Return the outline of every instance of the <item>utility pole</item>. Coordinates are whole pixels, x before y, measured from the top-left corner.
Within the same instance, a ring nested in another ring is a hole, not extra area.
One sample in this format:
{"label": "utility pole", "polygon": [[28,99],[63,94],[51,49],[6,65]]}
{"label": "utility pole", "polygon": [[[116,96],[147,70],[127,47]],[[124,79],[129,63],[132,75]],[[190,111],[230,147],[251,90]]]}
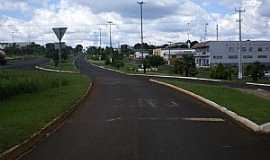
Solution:
{"label": "utility pole", "polygon": [[137,2],[140,6],[140,13],[141,27],[141,51],[142,61],[144,59],[143,52],[143,4],[144,4],[143,0],[139,2]]}
{"label": "utility pole", "polygon": [[216,31],[217,41],[219,41],[219,25],[217,23],[216,27]]}
{"label": "utility pole", "polygon": [[190,39],[190,22],[188,22],[187,25],[188,29],[187,30],[188,42]]}
{"label": "utility pole", "polygon": [[112,53],[112,49],[113,51],[112,44],[112,38],[111,27],[113,24],[113,22],[111,21],[109,21],[107,22],[109,26],[110,34],[109,33],[110,37],[110,45],[111,55]]}
{"label": "utility pole", "polygon": [[205,23],[205,33],[204,37],[205,35],[204,40],[207,41],[207,35],[208,27],[208,23]]}
{"label": "utility pole", "polygon": [[242,20],[243,22],[242,17],[242,13],[243,13],[246,11],[240,8],[239,9],[235,9],[235,13],[236,11],[239,15],[239,19],[236,21],[239,22],[239,51],[238,49],[239,53],[239,61],[238,68],[239,66],[238,75],[238,79],[241,79],[239,80],[243,79],[243,73],[242,58],[241,50],[242,34]]}
{"label": "utility pole", "polygon": [[172,42],[171,41],[167,42],[169,43],[168,50],[169,48],[169,54],[168,61],[168,65],[171,65],[171,48]]}
{"label": "utility pole", "polygon": [[102,45],[102,31],[100,27],[99,29],[99,45],[100,49]]}

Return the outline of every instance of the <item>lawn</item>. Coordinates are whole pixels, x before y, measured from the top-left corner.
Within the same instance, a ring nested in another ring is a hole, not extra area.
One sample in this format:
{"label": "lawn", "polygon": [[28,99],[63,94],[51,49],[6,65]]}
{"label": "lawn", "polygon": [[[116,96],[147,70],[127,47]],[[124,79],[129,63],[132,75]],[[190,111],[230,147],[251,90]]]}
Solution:
{"label": "lawn", "polygon": [[[38,83],[41,89],[35,90],[35,89],[30,91],[26,90],[20,92],[9,96],[7,98],[0,101],[0,153],[13,146],[21,142],[43,127],[49,122],[62,113],[71,107],[73,103],[79,99],[86,91],[89,85],[90,81],[88,77],[80,75],[59,73],[50,73],[39,71],[17,71],[9,70],[8,72],[12,72],[11,75],[15,78],[17,73],[23,79],[27,76],[29,77],[29,81],[38,77],[48,77],[43,80],[47,82]],[[50,85],[51,83],[55,83],[55,79],[58,79],[60,82],[65,80],[65,84],[59,85]],[[4,79],[1,77],[0,82]],[[16,80],[19,80],[18,76]],[[45,88],[42,86],[48,86]],[[0,71],[0,75],[2,74]]]}
{"label": "lawn", "polygon": [[73,61],[72,58],[68,58],[67,60],[63,60],[61,64],[59,65],[61,66],[55,66],[52,60],[51,62],[50,60],[49,65],[48,63],[45,67],[44,65],[44,68],[56,70],[71,71],[78,71],[74,64],[73,65]]}
{"label": "lawn", "polygon": [[237,89],[228,88],[223,86],[210,85],[200,84],[195,84],[188,82],[184,82],[179,80],[161,79],[160,80],[174,85],[190,91],[215,102],[225,107],[226,107],[232,111],[237,113],[242,116],[246,117],[251,120],[257,123],[258,124],[263,124],[269,122],[270,122],[270,100],[265,98],[259,97],[253,94],[244,93]]}

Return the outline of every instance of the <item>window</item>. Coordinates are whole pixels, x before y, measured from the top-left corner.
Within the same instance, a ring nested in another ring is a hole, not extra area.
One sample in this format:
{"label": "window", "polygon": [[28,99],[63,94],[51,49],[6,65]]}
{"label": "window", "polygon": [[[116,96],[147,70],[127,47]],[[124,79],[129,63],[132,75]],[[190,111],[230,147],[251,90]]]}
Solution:
{"label": "window", "polygon": [[249,47],[249,52],[253,52],[253,47]]}
{"label": "window", "polygon": [[259,55],[258,58],[263,59],[263,58],[267,58],[267,56],[265,55]]}
{"label": "window", "polygon": [[237,59],[239,57],[236,55],[229,55],[228,58],[231,59]]}
{"label": "window", "polygon": [[229,52],[234,52],[234,48],[233,47],[229,47]]}
{"label": "window", "polygon": [[261,48],[262,47],[258,48],[258,52],[262,52],[264,50]]}
{"label": "window", "polygon": [[242,52],[246,52],[247,50],[247,48],[246,47],[242,47],[241,50]]}
{"label": "window", "polygon": [[251,55],[244,55],[243,58],[246,59],[252,59],[254,57]]}
{"label": "window", "polygon": [[269,47],[266,47],[265,50],[268,51],[269,51]]}
{"label": "window", "polygon": [[222,56],[213,56],[214,59],[222,59],[224,57]]}

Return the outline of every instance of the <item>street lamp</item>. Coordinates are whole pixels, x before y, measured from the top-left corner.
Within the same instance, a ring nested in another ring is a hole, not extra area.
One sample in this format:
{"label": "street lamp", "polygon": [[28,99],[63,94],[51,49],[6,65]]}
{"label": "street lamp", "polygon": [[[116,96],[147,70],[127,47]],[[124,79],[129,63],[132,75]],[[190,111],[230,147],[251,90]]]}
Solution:
{"label": "street lamp", "polygon": [[169,42],[168,50],[169,48],[169,54],[168,61],[168,65],[171,65],[171,46],[173,42],[169,41],[168,44]]}
{"label": "street lamp", "polygon": [[143,4],[144,4],[143,0],[138,2],[137,2],[140,6],[140,20],[141,24],[140,22],[141,26],[141,51],[142,61],[144,59],[143,52]]}

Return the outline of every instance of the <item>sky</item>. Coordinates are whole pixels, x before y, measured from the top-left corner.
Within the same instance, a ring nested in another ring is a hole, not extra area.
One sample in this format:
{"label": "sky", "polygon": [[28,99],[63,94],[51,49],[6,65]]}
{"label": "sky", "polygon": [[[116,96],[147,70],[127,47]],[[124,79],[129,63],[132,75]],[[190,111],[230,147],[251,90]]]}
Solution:
{"label": "sky", "polygon": [[[112,40],[115,47],[125,43],[131,45],[140,42],[140,9],[136,0],[0,0],[0,42],[35,42],[41,44],[56,42],[57,39],[52,30],[53,27],[68,27],[67,33],[62,40],[68,44],[74,46],[78,44],[83,44],[84,46],[99,45],[99,32],[101,29],[102,47],[109,45],[109,30],[108,21],[115,23],[112,27]],[[176,42],[186,41],[190,31],[190,39],[199,41],[205,39],[205,24],[208,23],[207,30],[207,40],[216,40],[216,25],[219,24],[219,40],[238,40],[238,16],[235,11],[235,8],[241,8],[246,10],[242,15],[243,21],[242,27],[243,35],[243,40],[270,40],[270,0],[172,0],[144,0],[143,10],[144,32],[144,41],[150,44],[157,45],[163,44],[169,41]]]}

